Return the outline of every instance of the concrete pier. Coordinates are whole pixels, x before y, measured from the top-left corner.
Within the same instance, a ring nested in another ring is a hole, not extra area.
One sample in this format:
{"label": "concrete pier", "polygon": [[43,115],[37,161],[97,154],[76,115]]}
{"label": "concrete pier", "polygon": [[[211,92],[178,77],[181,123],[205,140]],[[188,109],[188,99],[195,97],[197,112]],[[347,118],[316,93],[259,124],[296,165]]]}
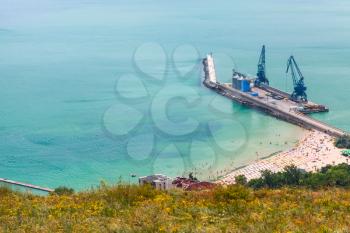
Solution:
{"label": "concrete pier", "polygon": [[30,184],[28,184],[24,183],[11,180],[8,179],[0,178],[0,184],[1,182],[13,185],[15,185],[28,188],[37,190],[47,192],[52,192],[55,190],[48,188],[42,187]]}
{"label": "concrete pier", "polygon": [[[296,103],[287,99],[287,94],[277,89],[273,88],[275,92],[281,92],[278,94],[285,98],[279,100],[268,97],[267,93],[270,93],[268,88],[262,88],[256,87],[251,90],[260,94],[257,96],[253,96],[249,93],[238,90],[231,87],[230,84],[221,84],[216,79],[215,70],[212,65],[208,65],[208,56],[211,58],[210,63],[213,63],[213,59],[211,55],[208,55],[203,61],[205,77],[204,81],[204,85],[222,95],[241,104],[257,109],[275,117],[302,127],[306,129],[314,129],[336,137],[346,134],[346,132],[310,117],[303,113],[297,110],[292,108],[295,107]],[[215,82],[211,81],[215,79]]]}

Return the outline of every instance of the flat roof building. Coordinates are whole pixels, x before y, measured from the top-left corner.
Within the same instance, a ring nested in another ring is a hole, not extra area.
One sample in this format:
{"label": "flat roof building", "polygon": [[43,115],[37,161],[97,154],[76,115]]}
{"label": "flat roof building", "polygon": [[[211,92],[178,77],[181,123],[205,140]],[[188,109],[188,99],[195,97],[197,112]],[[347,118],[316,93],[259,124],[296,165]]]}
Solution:
{"label": "flat roof building", "polygon": [[139,184],[142,185],[149,184],[153,186],[155,188],[159,190],[168,190],[172,188],[174,186],[172,185],[173,179],[167,176],[160,174],[154,174],[154,175],[139,177]]}

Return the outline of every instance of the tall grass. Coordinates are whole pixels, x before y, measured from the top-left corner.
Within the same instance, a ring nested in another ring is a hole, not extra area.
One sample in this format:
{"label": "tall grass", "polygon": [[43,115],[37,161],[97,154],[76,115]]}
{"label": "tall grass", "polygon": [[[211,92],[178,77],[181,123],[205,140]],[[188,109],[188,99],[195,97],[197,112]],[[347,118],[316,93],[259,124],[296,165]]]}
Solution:
{"label": "tall grass", "polygon": [[12,191],[7,188],[0,188],[0,232],[348,232],[350,224],[350,191],[342,188],[323,188],[316,190],[305,188],[293,188],[289,187],[276,189],[253,189],[240,185],[222,186],[210,191],[188,192],[177,190],[173,190],[166,192],[158,191],[148,186],[139,186],[119,184],[114,186],[101,184],[99,188],[93,190],[72,194],[40,196],[30,195]]}

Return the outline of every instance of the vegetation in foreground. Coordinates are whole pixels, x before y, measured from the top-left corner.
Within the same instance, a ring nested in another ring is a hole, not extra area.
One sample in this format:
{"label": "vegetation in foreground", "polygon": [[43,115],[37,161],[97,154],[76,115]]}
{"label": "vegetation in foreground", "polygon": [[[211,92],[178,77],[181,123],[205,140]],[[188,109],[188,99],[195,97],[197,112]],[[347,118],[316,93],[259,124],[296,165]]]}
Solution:
{"label": "vegetation in foreground", "polygon": [[[261,186],[253,186],[251,182],[247,182],[242,176],[238,178],[244,185],[219,186],[212,190],[195,192],[187,192],[180,190],[173,190],[166,192],[158,191],[149,186],[139,186],[119,184],[114,186],[108,186],[102,183],[99,188],[85,192],[75,193],[71,190],[63,187],[56,189],[57,193],[46,196],[39,196],[11,191],[4,187],[0,188],[0,232],[169,232],[294,232],[348,232],[350,224],[350,195],[348,174],[350,169],[348,165],[343,164],[338,166],[324,168],[318,175],[325,176],[319,186],[310,186],[302,184],[299,174],[305,178],[305,173],[300,173],[293,166],[286,168],[283,184],[275,185],[269,185],[271,174],[263,176],[259,182],[266,182]],[[337,182],[345,179],[346,183]]]}

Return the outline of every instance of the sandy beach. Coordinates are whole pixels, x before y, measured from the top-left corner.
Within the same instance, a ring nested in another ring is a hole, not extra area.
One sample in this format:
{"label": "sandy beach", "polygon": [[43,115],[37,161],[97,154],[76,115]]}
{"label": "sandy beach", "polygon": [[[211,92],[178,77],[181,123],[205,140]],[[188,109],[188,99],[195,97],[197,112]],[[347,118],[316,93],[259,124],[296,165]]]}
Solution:
{"label": "sandy beach", "polygon": [[233,171],[217,181],[217,183],[226,184],[233,184],[237,175],[245,175],[248,180],[260,177],[262,170],[270,170],[274,172],[282,171],[285,166],[294,164],[296,166],[307,171],[315,171],[327,165],[334,165],[342,163],[348,163],[348,159],[344,156],[341,155],[341,149],[336,148],[334,145],[334,138],[322,132],[311,130],[313,131],[305,131],[305,133],[295,147],[289,150],[280,153],[271,157],[253,162],[244,167]]}

